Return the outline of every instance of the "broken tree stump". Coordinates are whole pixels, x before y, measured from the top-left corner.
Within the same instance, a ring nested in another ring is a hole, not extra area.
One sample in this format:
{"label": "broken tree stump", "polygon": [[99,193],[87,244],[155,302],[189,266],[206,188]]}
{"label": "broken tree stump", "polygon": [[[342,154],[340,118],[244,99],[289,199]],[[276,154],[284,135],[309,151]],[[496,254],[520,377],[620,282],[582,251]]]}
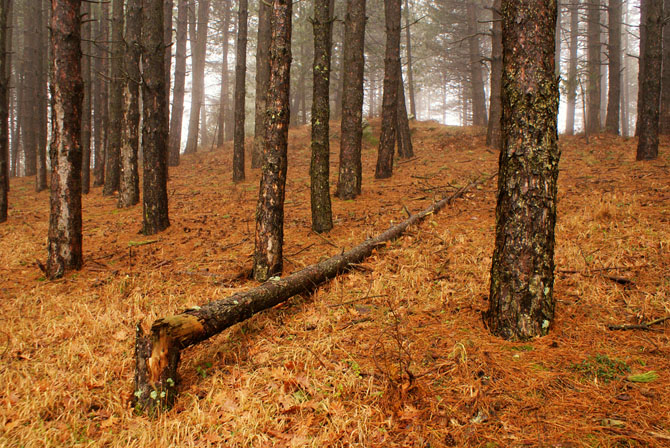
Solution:
{"label": "broken tree stump", "polygon": [[151,414],[172,406],[176,397],[177,373],[181,350],[218,334],[235,324],[244,321],[259,312],[275,306],[298,294],[311,291],[327,280],[349,270],[372,254],[375,248],[401,236],[408,227],[419,222],[429,215],[441,209],[463,195],[477,185],[492,179],[496,175],[480,180],[474,181],[447,197],[373,238],[367,240],[348,251],[307,267],[284,278],[271,279],[256,287],[204,305],[188,309],[178,315],[157,319],[151,327],[150,333],[145,335],[139,323],[136,329],[135,356],[136,366],[133,404],[138,411],[147,411]]}

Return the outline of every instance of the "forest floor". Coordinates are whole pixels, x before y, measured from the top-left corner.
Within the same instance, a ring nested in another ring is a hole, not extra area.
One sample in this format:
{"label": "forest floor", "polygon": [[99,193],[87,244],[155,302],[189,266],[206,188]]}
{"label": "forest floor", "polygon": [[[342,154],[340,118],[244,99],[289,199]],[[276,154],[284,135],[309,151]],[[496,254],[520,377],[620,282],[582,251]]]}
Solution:
{"label": "forest floor", "polygon": [[[10,219],[0,230],[0,447],[104,446],[109,447],[441,447],[448,446],[513,447],[527,446],[578,447],[670,446],[670,321],[660,322],[647,331],[611,331],[607,325],[646,323],[670,315],[670,146],[664,139],[658,161],[635,162],[635,140],[595,135],[587,145],[582,137],[562,137],[556,251],[556,319],[548,336],[526,343],[509,343],[489,334],[480,316],[487,307],[490,261],[493,248],[496,180],[490,180],[374,254],[355,271],[330,281],[311,295],[295,298],[182,353],[180,395],[173,409],[155,419],[136,415],[130,405],[134,367],[134,326],[255,286],[238,275],[251,266],[258,172],[235,186],[231,181],[231,147],[184,157],[181,166],[172,170],[169,186],[171,228],[155,237],[140,236],[142,205],[118,211],[115,198],[103,197],[98,187],[83,199],[85,268],[58,281],[46,282],[35,261],[45,262],[48,224],[48,192],[34,193],[32,177],[12,181]],[[333,200],[335,229],[323,237],[310,232],[309,181],[309,127],[291,130],[285,225],[286,274],[350,247],[406,218],[404,206],[414,213],[461,186],[497,172],[497,153],[485,147],[481,130],[446,127],[432,122],[412,123],[416,158],[396,163],[391,180],[373,180],[379,122],[365,135],[363,195],[354,201]],[[339,127],[332,125],[331,182],[336,182]]]}

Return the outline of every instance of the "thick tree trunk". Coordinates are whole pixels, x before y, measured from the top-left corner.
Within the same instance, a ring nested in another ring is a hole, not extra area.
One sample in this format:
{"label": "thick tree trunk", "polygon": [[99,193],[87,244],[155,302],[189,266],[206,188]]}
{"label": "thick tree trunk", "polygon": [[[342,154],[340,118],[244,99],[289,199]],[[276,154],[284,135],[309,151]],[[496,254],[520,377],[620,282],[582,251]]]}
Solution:
{"label": "thick tree trunk", "polygon": [[0,0],[0,223],[5,222],[8,216],[8,193],[9,181],[8,177],[9,173],[8,167],[9,163],[8,153],[9,141],[9,129],[8,125],[9,111],[9,77],[10,69],[8,65],[9,61],[8,55],[10,48],[7,41],[9,30],[8,21],[10,0]]}
{"label": "thick tree trunk", "polygon": [[52,55],[54,62],[52,66],[53,76],[52,142],[50,147],[51,167],[51,181],[50,214],[48,240],[48,258],[46,266],[46,274],[51,280],[63,276],[67,271],[80,269],[82,265],[82,222],[81,199],[81,148],[80,144],[81,124],[81,111],[83,96],[83,82],[81,76],[81,44],[80,33],[81,19],[80,12],[81,0],[53,0],[52,5],[52,16],[50,26]]}
{"label": "thick tree trunk", "polygon": [[145,335],[138,323],[136,338],[134,400],[136,406],[152,413],[159,409],[169,407],[173,404],[177,393],[176,382],[180,351],[220,333],[235,324],[243,321],[262,311],[277,305],[298,294],[312,291],[322,283],[348,270],[371,255],[374,249],[398,238],[411,226],[419,223],[427,216],[434,214],[481,182],[472,183],[439,202],[375,237],[368,240],[346,252],[305,268],[283,279],[271,280],[255,288],[197,307],[186,310],[180,314],[156,320],[152,325],[150,334]]}
{"label": "thick tree trunk", "polygon": [[124,0],[112,0],[112,16],[111,69],[109,115],[109,131],[107,148],[105,160],[105,180],[103,190],[103,195],[112,195],[119,190],[120,178],[120,159],[122,131],[124,126],[123,119],[123,93],[125,76],[123,72],[124,46],[123,40],[124,18]]}
{"label": "thick tree trunk", "polygon": [[209,0],[199,0],[198,9],[197,20],[194,13],[189,27],[190,31],[192,60],[192,97],[187,140],[185,153],[196,153],[198,146],[199,131],[200,121],[200,111],[202,104],[204,93],[204,77],[207,35],[209,16]]}
{"label": "thick tree trunk", "polygon": [[169,141],[169,158],[168,162],[169,166],[178,166],[180,161],[180,156],[184,103],[186,68],[186,49],[188,18],[188,0],[178,0],[178,11],[176,41],[175,68],[173,97],[172,112],[170,116]]}
{"label": "thick tree trunk", "polygon": [[95,148],[94,173],[93,186],[101,186],[104,184],[105,172],[106,145],[109,126],[108,119],[108,111],[109,101],[107,75],[109,72],[109,53],[107,50],[107,43],[109,39],[109,29],[108,25],[109,17],[109,2],[103,2],[98,5],[96,43],[96,56],[94,60],[95,64],[94,70],[97,74],[94,80],[96,93],[95,97],[94,114],[94,138]]}
{"label": "thick tree trunk", "polygon": [[523,340],[547,334],[554,317],[554,231],[556,219],[556,206],[558,167],[560,152],[558,147],[557,118],[559,99],[558,81],[555,75],[554,45],[557,10],[555,0],[502,0],[503,31],[503,147],[500,156],[496,218],[496,240],[492,263],[489,308],[484,318],[491,332],[505,338]]}
{"label": "thick tree trunk", "polygon": [[404,1],[405,16],[406,49],[407,71],[408,90],[411,119],[417,119],[416,110],[416,105],[414,87],[413,68],[413,64],[411,46],[410,17],[409,4],[408,0]]}
{"label": "thick tree trunk", "polygon": [[36,45],[35,57],[33,69],[37,71],[36,75],[36,91],[31,93],[31,96],[36,94],[35,109],[34,107],[35,114],[34,118],[36,127],[35,135],[36,143],[37,163],[36,168],[35,191],[39,192],[47,189],[47,168],[46,164],[47,140],[47,121],[48,97],[47,90],[48,86],[47,61],[48,59],[46,50],[48,46],[46,38],[46,30],[48,29],[47,16],[43,0],[36,0],[34,21],[37,25],[36,35],[34,37]]}
{"label": "thick tree trunk", "polygon": [[414,154],[409,123],[409,118],[407,113],[405,93],[404,84],[402,76],[402,65],[399,59],[399,76],[398,89],[397,112],[397,130],[396,137],[398,150],[398,154],[400,158],[408,159],[415,156]]}
{"label": "thick tree trunk", "polygon": [[82,60],[81,64],[82,72],[82,79],[84,87],[81,124],[82,169],[82,194],[88,194],[90,191],[90,176],[91,172],[90,168],[91,158],[91,129],[92,91],[91,62],[92,46],[90,41],[92,36],[91,28],[92,30],[91,3],[87,2],[82,2],[82,20],[84,21],[81,26],[82,44]]}
{"label": "thick tree trunk", "polygon": [[341,110],[341,130],[340,153],[338,180],[336,196],[343,200],[352,199],[361,194],[362,178],[361,148],[362,144],[362,120],[364,93],[363,89],[365,61],[364,54],[364,47],[366,16],[366,0],[347,0],[347,9],[345,17],[345,30],[343,62],[343,75],[342,84],[343,94]]}
{"label": "thick tree trunk", "polygon": [[[670,19],[667,19],[663,28],[663,46],[661,85],[661,96],[660,119],[660,124],[659,133],[665,135],[670,135]],[[670,17],[670,0],[665,0],[664,5],[664,13],[666,18]]]}
{"label": "thick tree trunk", "polygon": [[119,208],[131,207],[139,202],[139,186],[138,163],[140,112],[139,86],[141,82],[140,62],[141,58],[141,28],[142,0],[128,0],[126,7],[126,22],[124,64],[125,78],[123,96],[124,101],[123,114],[124,127],[122,134],[121,161],[121,172],[118,204]]}
{"label": "thick tree trunk", "polygon": [[622,51],[621,47],[622,5],[622,0],[609,0],[608,23],[608,45],[609,63],[608,72],[609,76],[608,83],[608,97],[606,121],[605,127],[607,132],[619,135],[620,111]]}
{"label": "thick tree trunk", "polygon": [[662,56],[663,0],[642,0],[643,7],[646,7],[646,35],[644,51],[644,58],[640,60],[645,67],[640,69],[644,74],[640,87],[642,91],[639,121],[639,136],[636,159],[641,160],[650,160],[658,157],[660,101],[661,90]]}
{"label": "thick tree trunk", "polygon": [[587,106],[586,129],[588,134],[591,135],[600,131],[600,113],[601,91],[601,53],[600,30],[600,0],[587,0],[587,6],[588,10],[587,15],[587,74],[588,78],[587,85],[587,94],[588,92]]}
{"label": "thick tree trunk", "polygon": [[237,183],[245,180],[245,108],[246,86],[246,58],[248,26],[248,0],[239,0],[238,21],[238,32],[236,50],[236,70],[234,104],[234,139],[233,162],[233,182]]}
{"label": "thick tree trunk", "polygon": [[146,235],[155,234],[167,228],[170,224],[168,214],[167,179],[168,171],[167,167],[168,151],[167,108],[165,90],[165,76],[163,6],[162,0],[143,0],[141,41],[143,74],[142,83],[143,124],[142,131],[143,155],[143,222],[142,233]]}
{"label": "thick tree trunk", "polygon": [[470,84],[471,90],[473,121],[473,126],[487,126],[487,121],[485,99],[484,84],[482,74],[481,54],[476,6],[473,2],[467,2],[468,33],[469,54]]}
{"label": "thick tree trunk", "polygon": [[329,134],[330,109],[329,98],[331,60],[332,30],[333,17],[331,7],[331,0],[314,0],[314,17],[312,21],[314,38],[313,87],[312,113],[311,120],[312,129],[311,138],[312,154],[310,167],[312,228],[317,233],[326,232],[333,228],[330,194],[329,177],[329,161],[330,157]]}
{"label": "thick tree trunk", "polygon": [[[228,58],[229,39],[230,17],[231,13],[230,8],[224,8],[224,18],[222,26],[222,63],[219,108],[217,130],[217,146],[223,146],[225,135],[229,132],[226,128],[227,110],[229,106]],[[264,2],[261,1],[259,7],[263,9],[268,9]],[[264,25],[269,29],[269,24]],[[259,22],[259,27],[261,26]]]}
{"label": "thick tree trunk", "polygon": [[501,93],[502,71],[502,19],[500,14],[501,4],[501,0],[495,0],[492,13],[493,21],[492,25],[491,54],[491,69],[489,119],[488,123],[486,144],[491,147],[498,150],[502,148],[501,129],[501,118],[502,114]]}
{"label": "thick tree trunk", "polygon": [[567,99],[566,122],[566,135],[574,135],[575,125],[576,98],[577,88],[577,67],[578,61],[577,57],[579,33],[579,0],[574,0],[570,7],[571,11],[570,28],[570,51],[568,75],[565,85]]}
{"label": "thick tree trunk", "polygon": [[642,88],[645,75],[644,73],[645,65],[646,38],[648,9],[648,2],[641,0],[640,5],[639,49],[638,56],[638,90],[636,120],[635,136],[639,136],[641,122],[640,118],[642,115],[642,109],[644,102],[642,97],[643,93],[643,89]]}
{"label": "thick tree trunk", "polygon": [[273,0],[272,7],[271,30],[272,35],[270,51],[270,80],[265,118],[265,126],[267,131],[263,157],[263,165],[256,216],[255,247],[253,275],[257,281],[265,281],[273,276],[281,274],[283,265],[283,235],[284,205],[287,163],[288,130],[290,121],[290,110],[289,105],[290,89],[292,11],[292,0]]}
{"label": "thick tree trunk", "polygon": [[399,55],[400,35],[400,0],[388,0],[384,2],[385,8],[386,36],[385,65],[384,87],[382,113],[382,127],[375,174],[375,178],[380,179],[392,177],[394,148],[396,142],[398,101],[398,84],[400,76],[400,59]]}

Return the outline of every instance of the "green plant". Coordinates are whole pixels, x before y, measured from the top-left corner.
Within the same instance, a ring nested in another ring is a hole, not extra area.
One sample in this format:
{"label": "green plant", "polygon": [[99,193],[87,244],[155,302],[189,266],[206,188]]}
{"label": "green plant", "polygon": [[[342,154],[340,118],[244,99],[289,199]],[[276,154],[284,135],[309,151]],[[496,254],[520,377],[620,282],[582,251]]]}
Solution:
{"label": "green plant", "polygon": [[625,362],[615,358],[611,358],[606,355],[597,354],[590,356],[580,363],[571,365],[572,370],[581,374],[587,378],[600,380],[607,383],[613,380],[617,380],[626,374],[630,372],[630,368]]}

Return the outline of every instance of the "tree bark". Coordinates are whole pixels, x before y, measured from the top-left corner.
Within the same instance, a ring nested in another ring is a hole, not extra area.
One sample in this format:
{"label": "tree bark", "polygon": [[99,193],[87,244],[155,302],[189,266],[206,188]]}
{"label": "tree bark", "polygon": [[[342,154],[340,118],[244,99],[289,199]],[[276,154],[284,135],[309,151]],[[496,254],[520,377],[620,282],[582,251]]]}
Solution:
{"label": "tree bark", "polygon": [[175,68],[172,112],[170,116],[169,139],[169,158],[168,162],[169,166],[178,166],[180,161],[181,140],[184,105],[185,84],[186,72],[186,49],[188,18],[188,0],[178,0],[178,8],[175,57]]}
{"label": "tree bark", "polygon": [[619,134],[620,114],[621,79],[622,51],[621,46],[622,6],[622,0],[609,0],[608,21],[608,47],[609,63],[608,72],[609,76],[608,81],[608,97],[606,121],[605,127],[606,131],[617,135]]}
{"label": "tree bark", "polygon": [[586,131],[590,135],[600,132],[600,113],[601,91],[601,53],[600,30],[600,0],[587,0],[587,5],[588,9],[587,14],[587,77],[588,75],[587,88],[588,97],[587,106]]}
{"label": "tree bark", "polygon": [[571,11],[570,28],[570,54],[569,61],[568,76],[565,84],[567,100],[566,121],[566,135],[574,135],[575,125],[576,98],[577,88],[577,67],[578,61],[577,57],[579,33],[579,0],[574,0],[570,7]]}
{"label": "tree bark", "polygon": [[397,104],[400,61],[399,53],[400,37],[400,0],[388,0],[384,2],[385,8],[386,36],[385,65],[384,87],[382,113],[382,127],[375,174],[375,178],[380,179],[392,177],[394,148],[396,140],[397,126]]}
{"label": "tree bark", "polygon": [[558,81],[555,72],[554,44],[557,9],[555,0],[502,0],[503,31],[503,149],[500,156],[495,248],[492,261],[489,306],[485,320],[491,332],[506,339],[524,340],[547,334],[554,317],[554,252],[558,167],[560,152],[558,147],[557,118],[559,99]]}
{"label": "tree bark", "polygon": [[338,180],[336,196],[344,200],[352,199],[361,194],[362,178],[361,150],[362,144],[362,120],[364,93],[363,89],[365,64],[364,47],[366,16],[366,0],[347,0],[347,8],[345,18],[345,29],[342,84],[343,93],[341,111],[341,135]]}
{"label": "tree bark", "polygon": [[469,47],[469,56],[470,82],[472,103],[473,123],[474,126],[487,126],[484,86],[482,75],[481,53],[477,17],[476,5],[471,2],[467,2],[468,31],[469,37],[468,41]]}
{"label": "tree bark", "polygon": [[267,110],[265,115],[266,139],[263,156],[263,164],[256,218],[255,245],[253,276],[258,281],[265,281],[273,276],[281,274],[283,265],[283,235],[284,205],[287,163],[288,130],[290,121],[290,110],[289,106],[290,86],[292,16],[292,0],[273,0],[272,7],[271,29],[272,37],[270,51],[270,82],[268,92]]}
{"label": "tree bark", "polygon": [[649,3],[646,1],[640,0],[640,16],[639,39],[638,66],[638,90],[635,136],[639,136],[641,123],[642,109],[644,103],[643,98],[643,90],[642,88],[645,76],[644,72],[646,65],[645,60],[646,42],[647,26]]}
{"label": "tree bark", "polygon": [[502,71],[502,19],[500,14],[501,4],[501,0],[495,0],[492,13],[493,19],[492,27],[491,52],[491,69],[489,119],[488,123],[486,145],[495,149],[500,150],[502,146],[501,131],[501,118],[502,114],[501,93]]}
{"label": "tree bark", "polygon": [[180,351],[218,334],[235,324],[243,321],[262,311],[275,306],[298,294],[312,291],[326,281],[348,270],[371,255],[374,249],[398,238],[411,226],[419,223],[427,216],[434,214],[481,182],[473,182],[446,198],[375,237],[367,240],[348,251],[307,267],[283,279],[273,279],[255,288],[187,310],[178,315],[157,319],[152,325],[150,334],[145,335],[138,323],[136,336],[134,402],[137,407],[154,414],[159,409],[169,408],[174,402],[177,393],[176,382]]}
{"label": "tree bark", "polygon": [[[217,138],[217,146],[223,146],[225,136],[229,132],[226,129],[226,122],[227,110],[229,106],[228,57],[229,39],[230,17],[231,12],[229,8],[224,8],[224,18],[222,28],[222,64],[219,108]],[[259,8],[266,8],[265,3],[261,0]],[[269,29],[269,24],[266,24],[267,28]],[[261,26],[259,22],[259,27]]]}
{"label": "tree bark", "polygon": [[411,119],[417,119],[416,108],[414,85],[412,51],[410,27],[410,13],[408,0],[405,0],[404,4],[405,14],[406,51],[408,89]]}
{"label": "tree bark", "polygon": [[80,269],[82,265],[82,222],[81,199],[81,148],[80,144],[81,126],[81,111],[83,96],[83,82],[81,76],[81,40],[80,35],[81,19],[80,12],[81,0],[54,0],[51,5],[52,13],[50,26],[52,55],[54,62],[52,66],[53,76],[52,142],[50,147],[51,167],[51,181],[50,214],[48,238],[48,258],[46,266],[47,277],[53,279],[63,276],[67,271]]}
{"label": "tree bark", "polygon": [[120,178],[120,158],[122,130],[124,126],[123,119],[123,94],[124,84],[123,61],[124,45],[123,40],[124,18],[124,0],[112,0],[111,78],[110,83],[109,124],[108,128],[109,132],[105,163],[105,181],[103,189],[103,195],[112,195],[119,190]]}
{"label": "tree bark", "polygon": [[91,62],[92,46],[90,41],[92,37],[92,23],[91,4],[88,2],[82,2],[82,20],[85,21],[81,26],[82,44],[82,59],[81,63],[82,73],[82,79],[84,88],[83,99],[81,125],[82,168],[82,194],[88,194],[90,191],[90,184],[91,142],[91,113],[92,107]]}
{"label": "tree bark", "polygon": [[36,94],[36,101],[30,101],[35,104],[34,111],[35,115],[33,119],[36,125],[35,138],[37,158],[35,186],[35,191],[39,192],[47,189],[47,169],[46,165],[47,137],[47,121],[48,97],[47,90],[48,86],[47,61],[47,55],[46,50],[48,46],[45,34],[48,28],[48,24],[45,19],[48,15],[44,9],[44,2],[41,0],[37,0],[35,8],[35,16],[31,19],[37,24],[36,35],[33,37],[36,45],[32,70],[36,70],[36,91],[31,92],[31,96]]}
{"label": "tree bark", "polygon": [[109,127],[108,118],[108,105],[109,101],[108,86],[106,75],[109,71],[109,53],[107,50],[107,42],[109,39],[109,29],[108,25],[109,13],[109,2],[104,2],[99,4],[97,17],[96,52],[95,64],[94,70],[98,75],[93,79],[96,91],[94,109],[94,138],[95,148],[94,173],[93,186],[101,186],[104,184],[105,172],[105,160],[107,136]]}
{"label": "tree bark", "polygon": [[333,228],[330,194],[329,175],[329,161],[330,157],[329,134],[330,109],[329,98],[333,17],[331,7],[331,0],[314,0],[314,18],[312,19],[314,39],[313,88],[312,114],[311,118],[312,132],[312,153],[310,171],[312,229],[318,233],[327,232]]}
{"label": "tree bark", "polygon": [[9,111],[9,77],[10,69],[8,65],[9,60],[8,56],[9,50],[7,39],[9,31],[8,21],[10,0],[0,0],[0,223],[5,222],[8,217],[8,193],[9,181],[8,177],[9,173],[8,167],[9,163],[8,153],[9,141],[9,129],[8,125]]}
{"label": "tree bark", "polygon": [[143,222],[142,233],[146,235],[155,234],[167,228],[170,224],[168,214],[167,179],[168,172],[167,168],[168,150],[167,113],[165,75],[163,7],[163,0],[143,0],[141,40],[143,74],[142,79],[143,119],[142,138],[144,159],[143,164]]}
{"label": "tree bark", "polygon": [[123,114],[124,126],[122,136],[121,159],[121,173],[118,203],[119,208],[131,207],[139,203],[139,186],[138,163],[140,112],[140,106],[139,87],[141,80],[140,64],[141,58],[141,49],[140,45],[141,31],[142,0],[128,0],[126,7],[126,22],[124,64],[125,77],[123,96],[124,101]]}
{"label": "tree bark", "polygon": [[[663,30],[663,47],[661,84],[662,88],[661,93],[660,122],[659,133],[663,135],[670,135],[670,22],[667,18]],[[670,16],[670,0],[665,0],[664,5],[664,11],[666,18]]]}
{"label": "tree bark", "polygon": [[644,51],[644,58],[640,60],[644,65],[643,71],[644,75],[641,85],[642,93],[641,97],[642,103],[638,120],[640,124],[639,129],[639,136],[636,159],[641,160],[650,160],[658,158],[660,101],[661,90],[662,56],[662,31],[664,19],[663,14],[663,0],[642,0],[646,10],[646,35]]}
{"label": "tree bark", "polygon": [[167,123],[166,125],[169,133],[170,107],[171,68],[172,56],[172,29],[174,0],[164,0],[164,41],[165,47],[164,52],[165,62],[166,92],[166,100],[167,108],[166,117]]}
{"label": "tree bark", "polygon": [[199,131],[200,121],[200,110],[202,106],[204,91],[204,77],[207,35],[209,16],[209,0],[200,0],[198,7],[197,21],[194,16],[191,21],[190,28],[192,63],[192,97],[187,140],[185,153],[196,153],[198,146]]}
{"label": "tree bark", "polygon": [[402,74],[402,64],[400,60],[398,69],[399,73],[398,91],[397,110],[397,139],[398,154],[400,158],[408,159],[415,156],[414,154],[409,123],[409,119],[406,106],[404,84]]}
{"label": "tree bark", "polygon": [[236,50],[236,70],[234,102],[234,139],[233,162],[233,182],[237,183],[245,180],[245,108],[246,86],[246,58],[248,26],[248,0],[239,0],[238,19],[238,32]]}
{"label": "tree bark", "polygon": [[270,41],[271,37],[270,30],[270,19],[271,9],[268,3],[261,0],[259,3],[259,17],[256,60],[256,87],[255,110],[255,124],[254,141],[253,145],[251,167],[255,169],[261,167],[263,149],[265,132],[264,125],[264,116],[266,108],[270,71],[269,53]]}

